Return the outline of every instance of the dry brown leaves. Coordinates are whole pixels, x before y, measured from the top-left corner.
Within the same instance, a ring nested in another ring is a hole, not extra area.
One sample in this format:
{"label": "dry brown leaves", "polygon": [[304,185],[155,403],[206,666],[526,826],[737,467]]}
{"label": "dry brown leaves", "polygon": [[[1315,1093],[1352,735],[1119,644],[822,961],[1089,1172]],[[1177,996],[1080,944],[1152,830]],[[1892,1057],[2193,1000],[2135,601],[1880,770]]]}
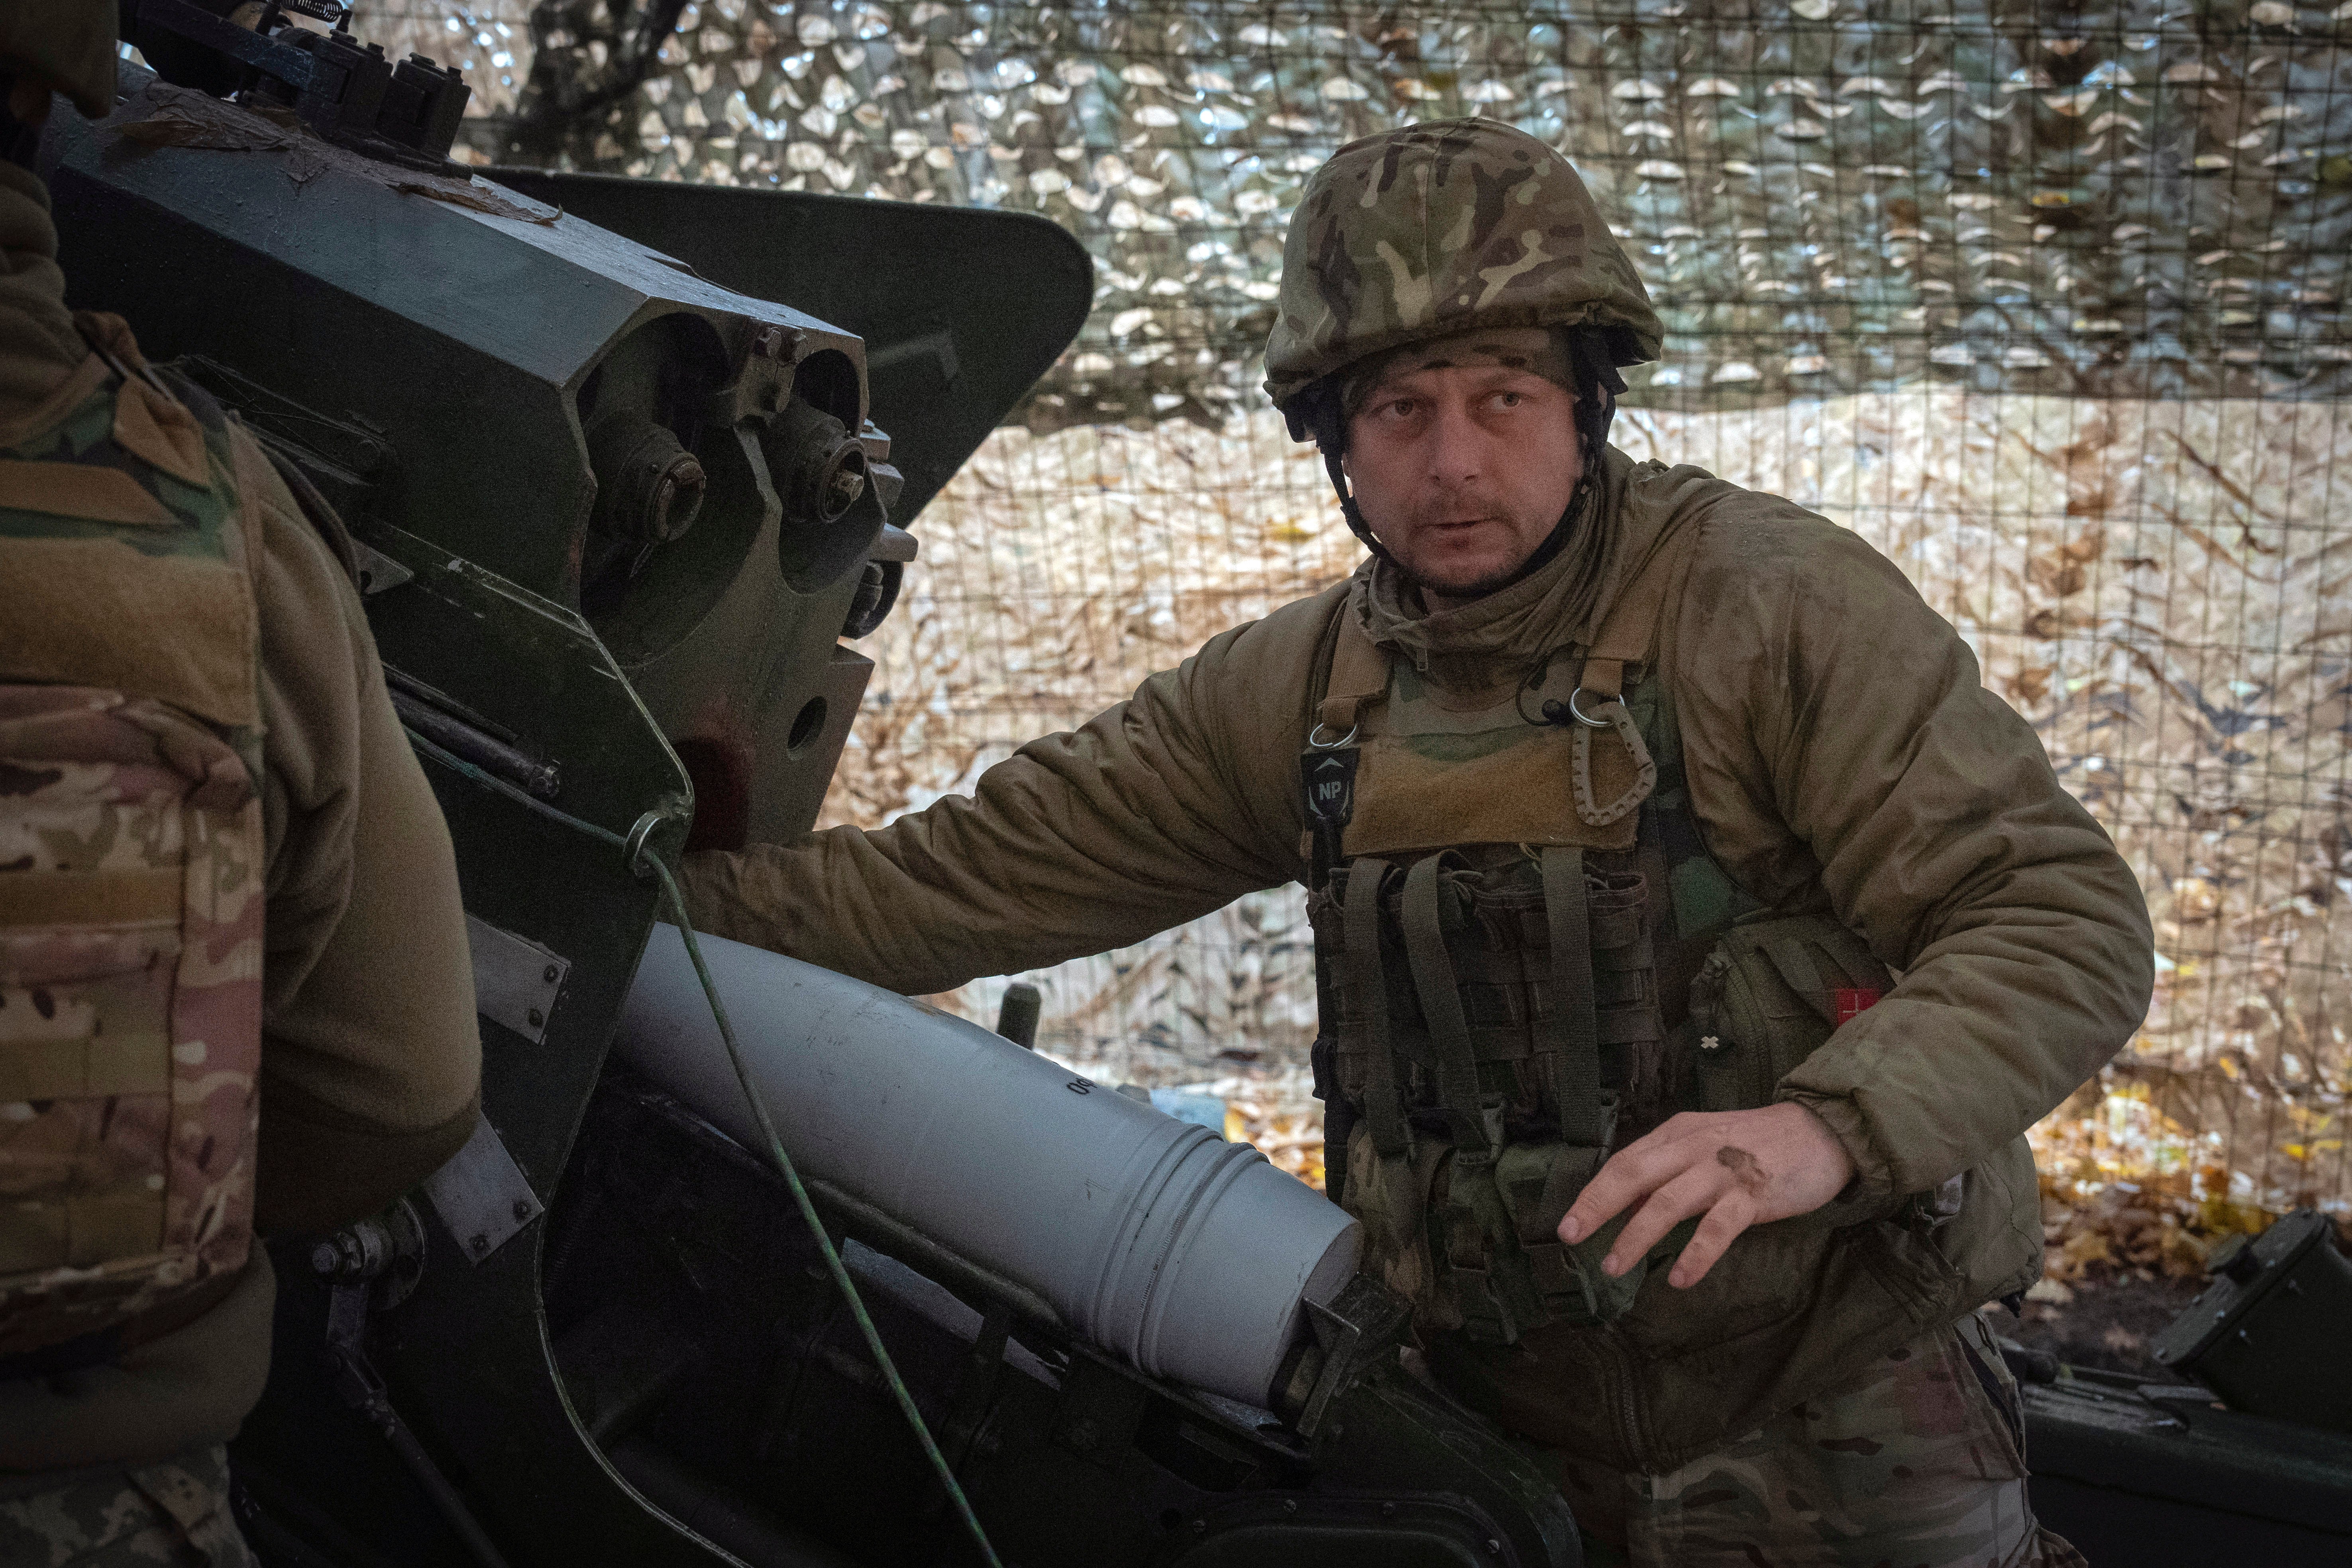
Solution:
{"label": "dry brown leaves", "polygon": [[1249,1085],[1228,1101],[1225,1136],[1231,1141],[1250,1142],[1265,1154],[1271,1163],[1319,1191],[1326,1185],[1322,1104],[1311,1099],[1283,1094],[1276,1084]]}

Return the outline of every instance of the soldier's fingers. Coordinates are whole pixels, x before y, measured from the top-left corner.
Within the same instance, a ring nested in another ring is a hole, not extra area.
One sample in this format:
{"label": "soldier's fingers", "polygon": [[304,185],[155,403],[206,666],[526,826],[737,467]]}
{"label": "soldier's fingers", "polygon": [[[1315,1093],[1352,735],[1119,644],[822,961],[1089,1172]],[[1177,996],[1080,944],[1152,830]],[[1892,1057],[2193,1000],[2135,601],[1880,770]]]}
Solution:
{"label": "soldier's fingers", "polygon": [[1677,1152],[1672,1146],[1652,1142],[1655,1135],[1636,1142],[1610,1158],[1577,1197],[1557,1229],[1562,1240],[1572,1245],[1594,1233],[1631,1204],[1645,1196],[1693,1163],[1688,1152]]}
{"label": "soldier's fingers", "polygon": [[1727,1182],[1719,1168],[1695,1165],[1654,1191],[1616,1237],[1604,1262],[1602,1270],[1612,1278],[1622,1276],[1681,1220],[1709,1208],[1720,1195]]}
{"label": "soldier's fingers", "polygon": [[1759,1208],[1754,1194],[1736,1183],[1717,1199],[1678,1256],[1668,1276],[1670,1283],[1679,1289],[1686,1289],[1700,1281],[1738,1236],[1753,1223]]}

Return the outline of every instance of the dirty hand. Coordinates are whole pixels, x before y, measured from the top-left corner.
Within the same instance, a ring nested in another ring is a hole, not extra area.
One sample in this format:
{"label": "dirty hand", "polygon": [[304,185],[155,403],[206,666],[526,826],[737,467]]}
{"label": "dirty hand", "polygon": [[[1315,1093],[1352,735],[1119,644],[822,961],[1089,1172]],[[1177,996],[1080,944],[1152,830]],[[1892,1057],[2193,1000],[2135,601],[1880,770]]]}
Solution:
{"label": "dirty hand", "polygon": [[1785,1102],[1752,1110],[1681,1113],[1612,1156],[1582,1191],[1558,1227],[1562,1242],[1576,1244],[1637,1201],[1641,1206],[1616,1238],[1601,1267],[1610,1277],[1621,1276],[1683,1219],[1706,1215],[1669,1272],[1670,1284],[1685,1289],[1700,1280],[1738,1235],[1748,1226],[1809,1213],[1838,1195],[1854,1175],[1852,1160],[1821,1118],[1801,1104]]}

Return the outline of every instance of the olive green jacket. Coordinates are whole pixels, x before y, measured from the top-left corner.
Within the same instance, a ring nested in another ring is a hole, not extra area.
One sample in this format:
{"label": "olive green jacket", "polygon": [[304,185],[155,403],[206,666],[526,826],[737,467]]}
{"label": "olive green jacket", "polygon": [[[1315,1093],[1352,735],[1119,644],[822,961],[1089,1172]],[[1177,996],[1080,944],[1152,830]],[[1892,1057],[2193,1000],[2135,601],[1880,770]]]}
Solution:
{"label": "olive green jacket", "polygon": [[[1638,464],[1611,451],[1597,517],[1613,533],[1595,620],[1624,572],[1672,518],[1696,531],[1685,588],[1663,627],[1659,662],[1675,707],[1693,808],[1710,854],[1747,892],[1769,907],[1828,907],[1902,977],[1892,994],[1843,1026],[1780,1088],[1823,1117],[1854,1161],[1858,1183],[1830,1214],[1785,1222],[1786,1243],[1752,1232],[1693,1290],[1673,1294],[1656,1270],[1622,1326],[1574,1332],[1542,1352],[1610,1394],[1578,1402],[1572,1380],[1541,1410],[1489,1399],[1516,1427],[1632,1469],[1660,1470],[1702,1453],[1833,1383],[1839,1370],[2038,1276],[2041,1241],[2031,1163],[2020,1136],[2116,1052],[2145,1016],[2152,982],[2152,936],[2137,881],[2100,827],[2060,785],[2032,728],[1981,684],[1975,658],[1894,566],[1853,534],[1780,499],[1743,490],[1694,468]],[[950,797],[874,833],[834,828],[795,844],[688,858],[689,912],[702,927],[914,994],[1120,946],[1305,873],[1297,770],[1323,638],[1333,616],[1349,613],[1443,684],[1486,688],[1592,629],[1546,612],[1596,598],[1565,579],[1573,551],[1524,582],[1465,607],[1415,618],[1390,568],[1369,564],[1347,583],[1223,635],[1076,731],[1041,739],[983,774],[972,797]],[[1931,1234],[1890,1218],[1897,1195],[1927,1193],[1966,1173],[1964,1211]]]}

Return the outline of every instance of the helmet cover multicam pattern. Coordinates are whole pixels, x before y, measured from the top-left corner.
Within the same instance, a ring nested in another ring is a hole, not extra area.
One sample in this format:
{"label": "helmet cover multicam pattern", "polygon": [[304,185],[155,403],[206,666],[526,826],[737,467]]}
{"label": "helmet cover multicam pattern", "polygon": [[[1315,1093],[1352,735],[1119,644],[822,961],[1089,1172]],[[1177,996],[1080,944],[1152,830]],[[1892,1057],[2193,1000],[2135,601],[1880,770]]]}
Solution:
{"label": "helmet cover multicam pattern", "polygon": [[1304,388],[1362,358],[1411,342],[1478,328],[1554,326],[1608,329],[1615,364],[1639,363],[1658,355],[1663,331],[1633,266],[1573,167],[1546,142],[1496,121],[1466,119],[1425,122],[1348,143],[1311,175],[1286,234],[1277,320],[1267,343],[1265,388],[1277,406],[1287,405]]}

